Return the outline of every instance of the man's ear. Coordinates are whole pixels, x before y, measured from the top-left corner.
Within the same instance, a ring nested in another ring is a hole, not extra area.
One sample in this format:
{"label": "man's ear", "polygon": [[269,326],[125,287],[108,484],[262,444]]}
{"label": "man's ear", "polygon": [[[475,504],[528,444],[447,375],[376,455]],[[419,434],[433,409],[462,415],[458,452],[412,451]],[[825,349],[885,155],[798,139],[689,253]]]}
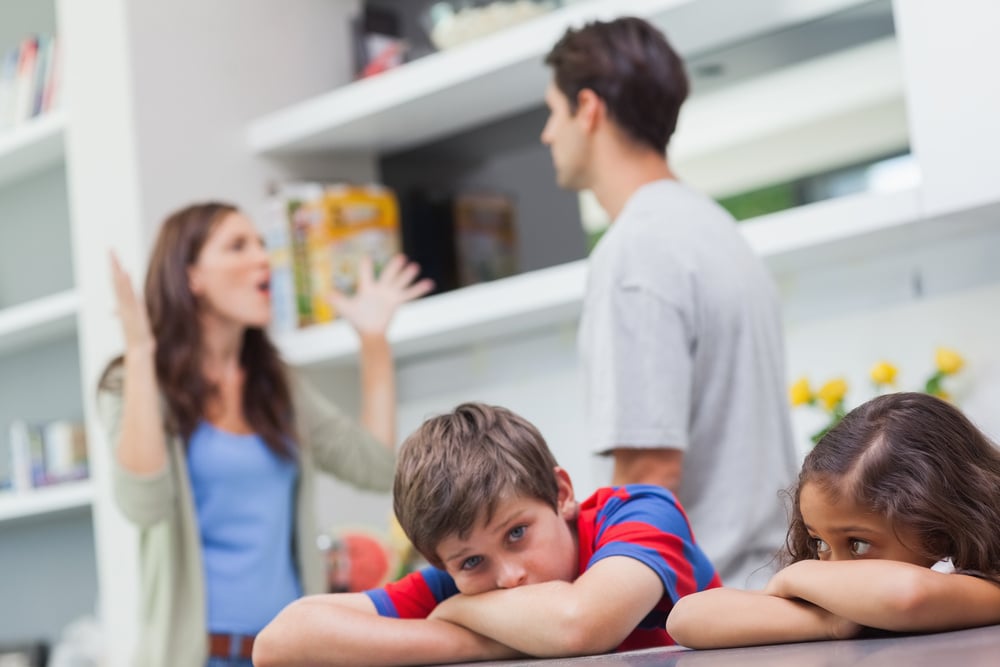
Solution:
{"label": "man's ear", "polygon": [[606,113],[605,103],[593,90],[585,88],[580,91],[577,96],[577,110],[575,116],[586,131],[590,132],[595,130],[603,119]]}
{"label": "man's ear", "polygon": [[558,489],[557,504],[557,511],[564,520],[572,520],[577,517],[579,506],[576,500],[571,479],[567,471],[559,466],[555,466],[554,472]]}

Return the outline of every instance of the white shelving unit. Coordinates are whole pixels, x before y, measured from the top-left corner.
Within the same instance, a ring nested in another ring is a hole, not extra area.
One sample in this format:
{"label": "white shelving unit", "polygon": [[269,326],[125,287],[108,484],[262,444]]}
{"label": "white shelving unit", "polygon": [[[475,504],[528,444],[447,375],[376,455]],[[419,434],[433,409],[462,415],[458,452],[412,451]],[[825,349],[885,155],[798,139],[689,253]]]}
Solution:
{"label": "white shelving unit", "polygon": [[[404,306],[397,315],[388,335],[397,357],[405,357],[472,344],[476,342],[571,319],[579,313],[584,287],[586,266],[584,261],[577,261],[428,297]],[[352,363],[356,360],[358,345],[355,335],[345,322],[337,321],[278,335],[277,342],[286,361],[296,365]]]}
{"label": "white shelving unit", "polygon": [[[575,319],[580,312],[586,277],[585,259],[422,299],[402,307],[388,334],[398,359],[462,346]],[[785,272],[836,261],[856,251],[860,240],[868,252],[889,248],[910,236],[919,219],[919,192],[913,189],[891,193],[873,193],[833,199],[762,217],[741,224],[740,228],[750,245],[774,271]],[[340,321],[280,334],[275,338],[286,361],[296,365],[355,363],[358,343],[349,325]],[[951,219],[935,228],[944,231],[946,224],[954,226],[957,221]]]}
{"label": "white shelving unit", "polygon": [[[549,73],[542,61],[545,53],[568,28],[591,20],[630,15],[646,18],[669,32],[682,54],[700,51],[862,4],[864,0],[820,0],[810,3],[734,3],[723,0],[593,0],[572,5],[458,48],[436,53],[379,76],[359,81],[262,117],[249,125],[248,142],[254,153],[275,155],[313,152],[368,150],[390,152],[426,143],[541,104]],[[697,18],[713,10],[709,5],[725,9],[710,27]],[[698,23],[697,29],[686,29],[693,21]]]}
{"label": "white shelving unit", "polygon": [[[356,82],[255,119],[248,128],[249,148],[260,155],[280,157],[318,153],[391,152],[419,145],[540,105],[549,74],[541,58],[566,28],[596,18],[630,15],[644,16],[668,32],[681,53],[698,52],[865,4],[848,1],[801,3],[727,3],[717,22],[694,21],[723,4],[712,1],[651,0],[621,1],[602,0],[575,4],[468,45],[432,55],[373,78]],[[797,65],[769,77],[690,101],[697,113],[676,140],[678,159],[696,162],[704,156],[723,155],[728,162],[760,163],[759,171],[774,170],[775,165],[760,162],[781,129],[829,123],[827,150],[860,151],[860,142],[874,143],[874,153],[905,144],[905,81],[895,40],[882,40],[808,66]],[[894,192],[873,192],[833,199],[747,221],[740,226],[748,241],[776,273],[808,271],[811,267],[878,253],[908,243],[927,243],[995,228],[995,215],[958,210],[945,214],[925,209],[922,183]],[[389,334],[399,358],[470,344],[576,317],[585,282],[585,262],[575,262],[421,300],[402,309]],[[281,334],[277,340],[286,360],[299,365],[346,363],[352,359],[358,346],[349,328],[342,322]],[[845,137],[837,120],[877,109],[875,124]],[[789,99],[779,110],[772,109],[776,94],[789,88],[813,92]],[[786,167],[808,171],[809,150]],[[738,124],[720,124],[735,108],[746,114]],[[857,77],[859,68],[872,76]]]}
{"label": "white shelving unit", "polygon": [[0,310],[0,355],[8,354],[24,348],[75,333],[80,304],[76,290],[71,289],[66,291]]}
{"label": "white shelving unit", "polygon": [[44,168],[61,162],[64,158],[65,145],[64,136],[66,125],[66,114],[57,110],[24,123],[0,134],[0,187],[14,180],[26,177]]}
{"label": "white shelving unit", "polygon": [[68,482],[23,492],[0,492],[0,523],[28,519],[48,514],[91,507],[94,493],[93,485],[88,479],[77,482]]}

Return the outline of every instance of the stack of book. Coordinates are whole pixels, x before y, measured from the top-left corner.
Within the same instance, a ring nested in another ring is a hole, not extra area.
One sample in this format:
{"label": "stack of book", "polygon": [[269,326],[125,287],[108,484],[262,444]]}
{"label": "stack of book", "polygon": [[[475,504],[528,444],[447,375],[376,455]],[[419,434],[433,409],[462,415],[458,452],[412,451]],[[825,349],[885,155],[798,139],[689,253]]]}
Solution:
{"label": "stack of book", "polygon": [[55,36],[39,36],[31,35],[23,39],[20,44],[0,54],[0,132],[13,128],[35,117],[59,107],[59,76],[57,40]]}
{"label": "stack of book", "polygon": [[20,492],[51,485],[87,478],[89,469],[85,430],[81,422],[58,420],[39,423],[30,423],[23,420],[15,420],[10,424],[7,440],[0,440],[0,489]]}

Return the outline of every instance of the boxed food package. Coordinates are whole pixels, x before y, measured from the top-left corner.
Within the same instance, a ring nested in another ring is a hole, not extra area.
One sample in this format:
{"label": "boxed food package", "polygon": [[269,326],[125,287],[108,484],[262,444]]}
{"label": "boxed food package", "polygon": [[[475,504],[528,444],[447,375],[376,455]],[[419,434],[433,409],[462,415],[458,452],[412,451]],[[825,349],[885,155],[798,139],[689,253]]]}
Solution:
{"label": "boxed food package", "polygon": [[329,300],[333,291],[350,294],[356,290],[359,265],[363,257],[371,257],[376,275],[394,254],[400,252],[400,228],[398,204],[392,191],[380,185],[355,186],[351,185],[334,185],[326,187],[322,201],[321,224],[311,227],[307,239],[313,323],[329,322],[338,316]]}
{"label": "boxed food package", "polygon": [[361,257],[370,256],[377,273],[400,248],[400,226],[398,205],[393,191],[380,185],[363,185],[295,183],[281,186],[272,201],[272,222],[265,231],[272,260],[272,305],[275,329],[282,329],[332,321],[338,316],[330,302],[333,291],[351,294],[355,290]]}

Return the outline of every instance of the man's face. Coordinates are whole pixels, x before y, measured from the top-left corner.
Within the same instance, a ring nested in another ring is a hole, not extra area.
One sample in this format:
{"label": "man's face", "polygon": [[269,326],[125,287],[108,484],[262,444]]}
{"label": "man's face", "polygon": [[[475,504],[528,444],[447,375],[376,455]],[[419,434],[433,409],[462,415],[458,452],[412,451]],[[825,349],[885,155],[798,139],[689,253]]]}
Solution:
{"label": "man's face", "polygon": [[560,489],[557,511],[541,500],[516,496],[500,501],[490,523],[480,523],[464,538],[453,535],[441,541],[436,552],[461,593],[468,595],[554,580],[573,581],[578,575],[578,550],[574,523],[578,507],[573,497],[572,487],[565,472],[556,468]]}
{"label": "man's face", "polygon": [[558,185],[563,188],[575,191],[589,188],[587,172],[589,149],[588,137],[581,126],[582,120],[578,114],[571,114],[569,101],[553,82],[549,82],[544,99],[550,112],[540,138],[542,142],[550,148]]}

